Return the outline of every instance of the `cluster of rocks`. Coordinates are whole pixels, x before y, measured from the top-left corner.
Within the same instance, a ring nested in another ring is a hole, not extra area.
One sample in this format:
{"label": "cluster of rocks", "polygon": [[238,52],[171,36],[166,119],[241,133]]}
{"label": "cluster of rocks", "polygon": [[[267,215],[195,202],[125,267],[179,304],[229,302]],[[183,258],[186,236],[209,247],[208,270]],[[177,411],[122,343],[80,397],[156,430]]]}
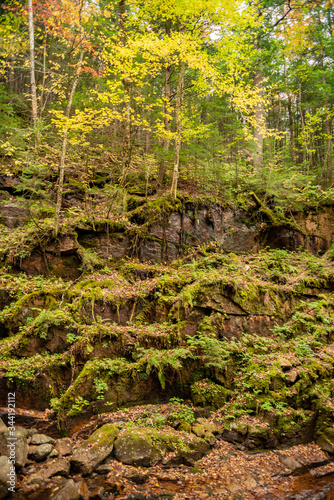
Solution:
{"label": "cluster of rocks", "polygon": [[[15,499],[40,498],[35,494],[40,493],[53,500],[101,499],[105,491],[101,486],[92,487],[91,480],[89,489],[87,479],[94,473],[106,475],[110,472],[110,465],[105,461],[108,457],[124,464],[139,467],[149,467],[159,464],[169,467],[181,464],[191,465],[208,453],[215,440],[213,426],[199,418],[200,422],[196,422],[191,433],[179,432],[172,428],[164,429],[146,428],[109,423],[103,425],[97,429],[85,441],[73,445],[71,438],[54,439],[33,429],[15,428],[15,463],[16,473],[14,479]],[[12,435],[12,430],[8,429],[0,419],[0,500],[10,497],[8,480],[11,464],[9,458],[8,442]],[[143,474],[136,473],[131,479],[135,482],[142,482]]]}

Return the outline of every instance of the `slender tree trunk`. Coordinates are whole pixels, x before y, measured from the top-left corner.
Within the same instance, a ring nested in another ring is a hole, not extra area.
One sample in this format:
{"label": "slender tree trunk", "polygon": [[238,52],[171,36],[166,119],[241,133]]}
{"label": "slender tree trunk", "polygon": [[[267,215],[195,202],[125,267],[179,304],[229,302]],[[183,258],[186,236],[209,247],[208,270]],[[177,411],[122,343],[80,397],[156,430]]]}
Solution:
{"label": "slender tree trunk", "polygon": [[151,135],[150,130],[148,127],[145,131],[145,136],[144,153],[145,155],[149,154],[151,143]]}
{"label": "slender tree trunk", "polygon": [[292,109],[292,101],[290,93],[289,92],[288,99],[288,110],[289,122],[290,142],[290,156],[293,163],[294,160],[294,152],[295,146],[294,131],[294,127]]}
{"label": "slender tree trunk", "polygon": [[[167,134],[170,132],[170,123],[171,119],[169,111],[171,91],[171,66],[168,66],[165,70],[165,75],[164,98],[164,128]],[[167,166],[167,158],[169,149],[170,141],[168,137],[165,137],[163,141],[163,157],[160,163],[159,168],[158,181],[160,185],[163,185],[165,181]]]}
{"label": "slender tree trunk", "polygon": [[44,104],[44,94],[46,78],[46,54],[47,56],[46,49],[47,35],[45,31],[44,43],[43,50],[43,73],[42,86],[41,93],[39,101],[39,118],[41,119],[47,100],[48,96],[46,98]]}
{"label": "slender tree trunk", "polygon": [[309,169],[311,165],[311,161],[312,161],[308,146],[308,134],[306,130],[305,122],[302,107],[302,96],[301,85],[299,82],[299,110],[301,118],[301,128],[303,133],[304,133],[302,149],[302,161],[304,165],[307,160],[307,174],[309,174]]}
{"label": "slender tree trunk", "polygon": [[122,83],[127,94],[127,100],[125,104],[124,112],[125,116],[123,126],[123,140],[122,163],[121,172],[122,182],[124,183],[126,175],[128,171],[130,165],[131,151],[131,89],[131,85],[125,78]]}
{"label": "slender tree trunk", "polygon": [[182,113],[183,91],[184,78],[185,68],[185,64],[183,61],[181,64],[181,69],[179,77],[177,86],[176,99],[175,114],[176,122],[176,137],[175,144],[174,163],[171,190],[172,195],[176,200],[177,192],[177,187],[179,172],[179,161],[180,153],[182,138]]}
{"label": "slender tree trunk", "polygon": [[[126,78],[122,79],[123,85],[127,97],[124,108],[123,136],[123,145],[122,158],[121,173],[122,183],[124,184],[127,172],[129,168],[131,156],[131,85],[130,81]],[[123,47],[126,46],[127,41],[126,24],[126,13],[125,0],[119,0],[119,19],[121,35],[121,44]]]}
{"label": "slender tree trunk", "polygon": [[34,34],[34,24],[33,13],[32,0],[28,0],[28,8],[29,30],[29,35],[30,57],[30,78],[31,90],[32,112],[32,116],[33,126],[35,131],[36,137],[36,146],[38,146],[39,140],[39,135],[37,131],[37,122],[38,118],[37,105],[36,84],[35,77],[35,57]]}
{"label": "slender tree trunk", "polygon": [[257,88],[257,94],[259,99],[256,105],[255,114],[255,125],[254,134],[255,148],[254,165],[256,169],[260,169],[263,165],[263,132],[265,125],[265,114],[263,102],[263,76],[262,69],[257,69],[254,79],[254,84]]}
{"label": "slender tree trunk", "polygon": [[[56,205],[54,225],[54,236],[57,237],[59,232],[59,223],[62,200],[64,182],[65,164],[67,146],[68,136],[68,125],[66,121],[63,133],[61,158],[60,159],[59,174]],[[66,119],[68,119],[70,115],[73,99],[80,75],[81,71],[83,60],[84,51],[82,47],[81,50],[71,90],[65,114]]]}
{"label": "slender tree trunk", "polygon": [[[170,107],[171,87],[171,74],[172,70],[169,64],[165,69],[165,74],[164,97],[164,127],[167,136],[170,131],[170,120],[171,122],[169,107]],[[159,166],[158,181],[160,185],[164,185],[165,181],[167,166],[167,158],[169,149],[170,141],[166,136],[163,141],[163,157],[161,161]],[[170,35],[171,25],[170,21],[166,21],[165,28],[166,36],[169,37]]]}
{"label": "slender tree trunk", "polygon": [[[332,144],[331,123],[331,119],[328,112],[328,103],[327,98],[325,95],[324,103],[324,107],[326,111],[325,114],[325,122],[326,142],[326,146],[325,151],[326,149],[325,162],[325,181],[327,185],[331,186],[333,181],[333,157],[332,159],[333,153]],[[324,67],[322,77],[323,86],[325,87],[326,83],[326,78],[324,72]]]}
{"label": "slender tree trunk", "polygon": [[11,92],[15,92],[15,87],[14,68],[11,56],[10,58],[9,56],[6,61],[7,63],[7,75],[6,80],[7,78],[7,83],[11,91]]}

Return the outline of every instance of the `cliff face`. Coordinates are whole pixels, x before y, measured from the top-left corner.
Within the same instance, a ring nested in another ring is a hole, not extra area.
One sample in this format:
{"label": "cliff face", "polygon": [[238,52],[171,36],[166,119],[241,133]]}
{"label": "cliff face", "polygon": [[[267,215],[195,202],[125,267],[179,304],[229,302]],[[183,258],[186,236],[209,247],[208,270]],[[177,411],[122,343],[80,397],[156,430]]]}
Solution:
{"label": "cliff face", "polygon": [[[280,429],[258,438],[260,446],[269,446],[285,439],[308,440],[324,430],[332,420],[331,388],[334,365],[332,355],[334,265],[329,258],[334,231],[334,210],[330,207],[318,212],[296,213],[290,219],[276,218],[271,212],[257,218],[252,213],[216,204],[208,205],[183,200],[171,201],[161,199],[141,204],[130,211],[128,217],[112,217],[105,221],[80,218],[64,225],[61,236],[55,241],[51,235],[51,224],[46,220],[28,224],[13,224],[16,211],[8,213],[8,204],[2,204],[3,239],[1,244],[0,323],[0,405],[5,407],[8,388],[16,392],[18,408],[43,410],[50,407],[64,422],[78,414],[82,419],[96,412],[108,411],[127,405],[163,402],[174,396],[191,399],[195,405],[218,410],[222,419],[249,416],[263,419]],[[242,432],[238,427],[232,432],[226,427],[225,438],[238,440]],[[294,422],[288,439],[283,413]]]}
{"label": "cliff face", "polygon": [[[104,260],[112,259],[137,258],[142,262],[154,264],[171,262],[198,246],[214,243],[224,252],[246,253],[257,252],[262,248],[283,249],[291,251],[305,249],[316,255],[323,255],[331,245],[334,235],[334,211],[332,207],[326,207],[318,211],[292,214],[290,218],[276,217],[270,212],[245,211],[217,204],[205,205],[200,202],[183,201],[177,202],[159,198],[152,202],[143,204],[129,212],[128,216],[119,218],[116,213],[109,219],[89,220],[88,216],[79,218],[77,223],[70,224],[68,229],[64,228],[63,233],[56,242],[51,239],[51,231],[47,224],[44,231],[37,225],[31,227],[22,238],[12,239],[17,248],[3,248],[5,262],[12,264],[14,271],[22,271],[30,275],[48,275],[48,273],[67,279],[75,279],[81,274],[78,270],[82,263],[81,250],[92,250]],[[27,220],[28,213],[21,202],[11,202],[3,201],[0,205],[0,223],[15,233],[19,233]]]}

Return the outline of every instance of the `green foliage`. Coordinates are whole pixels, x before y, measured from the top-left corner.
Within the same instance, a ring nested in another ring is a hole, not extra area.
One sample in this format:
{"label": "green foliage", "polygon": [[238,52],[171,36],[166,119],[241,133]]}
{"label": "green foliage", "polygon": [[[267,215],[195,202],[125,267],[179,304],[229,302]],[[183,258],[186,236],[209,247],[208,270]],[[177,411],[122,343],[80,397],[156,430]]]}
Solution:
{"label": "green foliage", "polygon": [[175,410],[169,413],[168,420],[171,422],[176,421],[184,423],[192,424],[195,420],[194,412],[189,406],[185,404],[181,398],[174,397],[170,398],[169,402],[175,405]]}
{"label": "green foliage", "polygon": [[78,415],[79,415],[86,406],[89,406],[89,401],[86,400],[79,395],[75,400],[75,401],[72,405],[71,409],[68,411],[67,415],[71,417]]}
{"label": "green foliage", "polygon": [[104,263],[101,257],[94,251],[88,248],[87,249],[82,247],[80,247],[78,251],[78,255],[80,256],[81,260],[81,266],[80,268],[82,272],[89,273],[93,273],[96,269],[100,269],[104,267]]}
{"label": "green foliage", "polygon": [[99,400],[103,400],[104,398],[104,392],[107,390],[108,386],[106,382],[102,380],[98,379],[95,379],[94,381],[94,385],[97,395],[97,399]]}

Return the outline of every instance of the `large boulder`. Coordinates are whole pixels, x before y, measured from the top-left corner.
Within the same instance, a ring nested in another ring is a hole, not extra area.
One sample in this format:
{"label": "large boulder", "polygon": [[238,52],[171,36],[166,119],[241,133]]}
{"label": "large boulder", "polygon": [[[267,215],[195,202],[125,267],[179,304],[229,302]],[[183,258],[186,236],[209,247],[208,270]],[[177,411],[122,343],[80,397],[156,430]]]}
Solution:
{"label": "large boulder", "polygon": [[28,217],[28,213],[26,208],[20,203],[2,203],[0,207],[0,223],[12,229],[15,228],[20,227],[24,225]]}
{"label": "large boulder", "polygon": [[27,432],[23,429],[18,428],[14,431],[10,429],[0,432],[0,454],[15,459],[15,465],[20,468],[24,466],[27,460],[28,454]]}
{"label": "large boulder", "polygon": [[115,442],[115,453],[117,460],[128,465],[143,466],[147,467],[155,465],[162,462],[167,465],[171,465],[183,463],[190,464],[199,459],[209,451],[210,447],[206,441],[194,435],[184,435],[171,430],[167,431],[145,428],[132,428],[122,432]]}
{"label": "large boulder", "polygon": [[114,442],[119,432],[117,425],[107,424],[101,427],[97,430],[85,441],[76,449],[75,449],[71,458],[71,463],[74,470],[79,472],[84,475],[87,475],[94,471],[97,466],[113,451]]}
{"label": "large boulder", "polygon": [[14,492],[16,485],[16,479],[15,468],[13,464],[9,460],[7,456],[1,456],[0,459],[0,500],[5,499],[10,491]]}

